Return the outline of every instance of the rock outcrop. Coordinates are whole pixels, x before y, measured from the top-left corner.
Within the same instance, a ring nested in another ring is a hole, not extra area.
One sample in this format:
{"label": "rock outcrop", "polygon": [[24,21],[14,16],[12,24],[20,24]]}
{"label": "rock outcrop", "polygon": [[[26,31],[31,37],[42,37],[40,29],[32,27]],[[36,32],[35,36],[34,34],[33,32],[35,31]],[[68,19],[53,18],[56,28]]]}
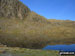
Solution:
{"label": "rock outcrop", "polygon": [[0,0],[0,17],[11,18],[15,18],[24,19],[30,11],[30,9],[19,1],[20,0]]}

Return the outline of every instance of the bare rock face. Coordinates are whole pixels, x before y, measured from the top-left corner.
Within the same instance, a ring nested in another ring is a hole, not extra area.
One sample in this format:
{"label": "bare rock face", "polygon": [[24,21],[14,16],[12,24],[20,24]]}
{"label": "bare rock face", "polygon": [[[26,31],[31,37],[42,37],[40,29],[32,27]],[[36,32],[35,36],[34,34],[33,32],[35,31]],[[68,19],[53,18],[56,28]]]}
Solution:
{"label": "bare rock face", "polygon": [[16,18],[23,19],[27,16],[30,11],[28,7],[23,4],[18,0],[0,0],[0,17],[11,18]]}

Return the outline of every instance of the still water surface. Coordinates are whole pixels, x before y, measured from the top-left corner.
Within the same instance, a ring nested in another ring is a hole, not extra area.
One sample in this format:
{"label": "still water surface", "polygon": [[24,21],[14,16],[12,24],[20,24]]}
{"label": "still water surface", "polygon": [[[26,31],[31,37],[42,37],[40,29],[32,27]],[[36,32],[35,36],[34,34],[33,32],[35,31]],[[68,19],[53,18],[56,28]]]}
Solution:
{"label": "still water surface", "polygon": [[49,45],[43,48],[43,50],[52,50],[65,51],[74,51],[75,53],[75,44],[70,44],[72,45]]}

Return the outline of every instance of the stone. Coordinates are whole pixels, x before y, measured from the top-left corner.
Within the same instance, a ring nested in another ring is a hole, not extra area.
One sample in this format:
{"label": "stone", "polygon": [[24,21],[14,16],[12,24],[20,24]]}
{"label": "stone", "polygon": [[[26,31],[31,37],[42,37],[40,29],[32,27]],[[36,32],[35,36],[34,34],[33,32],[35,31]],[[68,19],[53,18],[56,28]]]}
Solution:
{"label": "stone", "polygon": [[16,18],[23,19],[27,16],[30,11],[30,9],[18,0],[0,0],[0,17],[11,18]]}

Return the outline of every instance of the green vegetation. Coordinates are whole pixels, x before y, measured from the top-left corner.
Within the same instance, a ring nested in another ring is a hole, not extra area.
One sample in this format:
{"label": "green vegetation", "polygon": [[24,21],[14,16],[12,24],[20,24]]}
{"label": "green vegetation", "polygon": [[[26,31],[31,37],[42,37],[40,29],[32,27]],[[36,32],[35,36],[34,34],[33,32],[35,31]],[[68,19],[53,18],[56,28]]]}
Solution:
{"label": "green vegetation", "polygon": [[[8,56],[8,55],[12,56],[10,55],[15,56],[59,56],[58,53],[58,51],[50,51],[40,50],[30,49],[20,48],[16,48],[18,47],[14,48],[8,47],[9,48],[6,47],[5,49],[5,47],[1,49],[0,52],[0,56]],[[2,55],[1,50],[5,51],[5,53],[3,53]]]}

